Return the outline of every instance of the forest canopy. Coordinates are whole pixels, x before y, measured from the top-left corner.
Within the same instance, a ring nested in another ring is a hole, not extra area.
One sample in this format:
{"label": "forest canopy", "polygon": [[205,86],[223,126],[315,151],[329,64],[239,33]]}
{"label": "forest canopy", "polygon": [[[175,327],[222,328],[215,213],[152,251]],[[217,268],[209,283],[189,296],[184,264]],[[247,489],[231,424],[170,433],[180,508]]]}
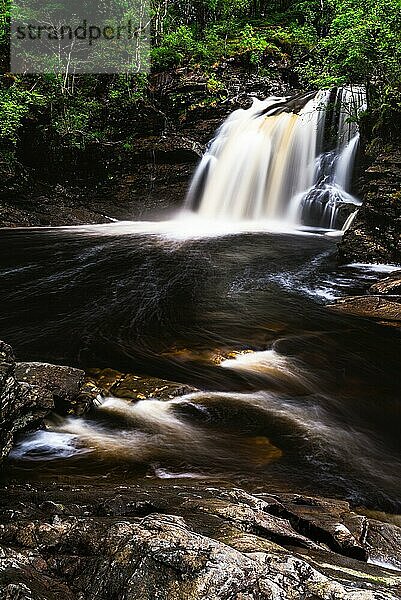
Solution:
{"label": "forest canopy", "polygon": [[298,88],[306,90],[348,84],[366,85],[368,92],[368,110],[378,129],[383,128],[394,132],[394,123],[401,122],[401,0],[152,0],[152,73],[148,75],[60,75],[54,74],[31,76],[9,74],[8,55],[10,1],[0,0],[0,40],[2,73],[0,88],[0,139],[3,157],[11,157],[18,142],[20,129],[27,119],[34,120],[55,140],[69,140],[67,144],[81,146],[91,140],[102,141],[113,135],[113,130],[129,105],[143,101],[149,93],[149,81],[154,73],[185,69],[203,74],[209,80],[208,89],[212,95],[219,91],[219,68],[227,61],[248,72],[274,77],[283,68],[291,72]]}

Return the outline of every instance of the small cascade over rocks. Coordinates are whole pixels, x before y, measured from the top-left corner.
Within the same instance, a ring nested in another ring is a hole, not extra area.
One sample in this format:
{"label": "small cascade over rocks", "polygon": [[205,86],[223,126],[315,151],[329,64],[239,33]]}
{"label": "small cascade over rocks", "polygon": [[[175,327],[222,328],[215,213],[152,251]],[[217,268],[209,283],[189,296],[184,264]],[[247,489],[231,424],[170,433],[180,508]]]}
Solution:
{"label": "small cascade over rocks", "polygon": [[240,109],[231,114],[217,132],[195,173],[187,196],[186,207],[206,218],[230,220],[266,220],[281,221],[288,224],[337,229],[347,226],[360,202],[351,193],[352,174],[358,147],[359,135],[356,119],[366,102],[366,93],[360,86],[321,91],[293,97],[271,97],[263,101],[256,99],[248,110]]}

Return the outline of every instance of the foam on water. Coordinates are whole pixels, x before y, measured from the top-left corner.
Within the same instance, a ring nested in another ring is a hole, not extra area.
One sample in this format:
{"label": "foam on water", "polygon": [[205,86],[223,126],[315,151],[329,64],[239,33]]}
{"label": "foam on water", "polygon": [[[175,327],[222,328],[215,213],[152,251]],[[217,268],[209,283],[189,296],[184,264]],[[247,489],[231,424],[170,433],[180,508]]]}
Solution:
{"label": "foam on water", "polygon": [[[277,221],[292,226],[303,225],[337,230],[350,223],[349,216],[361,202],[351,194],[352,175],[359,142],[359,135],[355,117],[365,106],[366,94],[362,87],[350,88],[339,88],[333,92],[327,89],[297,100],[273,97],[263,101],[256,99],[248,110],[239,109],[229,116],[212,141],[195,174],[187,195],[186,206],[201,216],[216,219],[220,225],[228,221]],[[328,129],[336,132],[335,140],[329,138]],[[329,117],[332,121],[330,127],[325,124]],[[300,108],[296,113],[294,106],[298,103]]]}
{"label": "foam on water", "polygon": [[13,459],[23,459],[36,461],[53,460],[61,458],[69,458],[81,454],[88,453],[89,449],[79,445],[79,435],[75,433],[71,433],[43,430],[45,431],[38,431],[27,436],[17,444],[11,451],[10,456]]}
{"label": "foam on water", "polygon": [[365,271],[368,271],[380,273],[388,273],[396,271],[401,270],[401,267],[398,265],[386,264],[364,263],[350,263],[344,266],[347,268],[358,269]]}

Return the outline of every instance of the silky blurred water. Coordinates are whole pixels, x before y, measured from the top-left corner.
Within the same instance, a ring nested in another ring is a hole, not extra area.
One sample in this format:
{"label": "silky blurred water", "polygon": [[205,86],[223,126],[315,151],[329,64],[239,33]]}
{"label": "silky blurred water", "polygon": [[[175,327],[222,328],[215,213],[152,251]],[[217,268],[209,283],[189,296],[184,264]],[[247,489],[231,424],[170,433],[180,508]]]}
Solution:
{"label": "silky blurred water", "polygon": [[[0,337],[12,345],[19,360],[40,360],[84,367],[109,367],[125,372],[152,375],[194,386],[198,391],[169,400],[155,399],[136,402],[109,397],[84,418],[55,419],[47,431],[30,434],[18,443],[9,466],[11,473],[25,478],[56,477],[156,478],[219,477],[252,487],[275,486],[345,497],[357,503],[394,510],[399,508],[401,466],[399,348],[400,335],[397,329],[331,312],[326,305],[342,295],[362,292],[393,267],[360,265],[338,268],[334,257],[337,239],[321,230],[281,231],[242,224],[215,230],[200,220],[181,219],[167,223],[128,223],[68,228],[2,230],[0,238],[1,313]],[[218,354],[226,356],[231,350],[241,353],[220,361],[204,358]]]}

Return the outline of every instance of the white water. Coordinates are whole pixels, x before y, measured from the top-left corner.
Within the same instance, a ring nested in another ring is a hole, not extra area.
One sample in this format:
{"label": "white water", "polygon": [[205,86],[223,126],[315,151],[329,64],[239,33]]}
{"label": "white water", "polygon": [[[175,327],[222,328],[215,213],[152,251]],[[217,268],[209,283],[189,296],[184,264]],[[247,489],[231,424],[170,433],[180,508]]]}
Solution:
{"label": "white water", "polygon": [[[229,423],[225,432],[226,415],[235,414],[239,417],[249,415],[252,422],[262,423],[268,428],[272,423],[282,431],[281,442],[292,439],[309,460],[320,462],[329,468],[332,461],[343,461],[362,479],[367,472],[376,474],[383,484],[393,480],[394,472],[399,466],[393,457],[371,445],[366,434],[335,418],[332,409],[338,406],[335,400],[312,393],[306,402],[303,396],[262,391],[252,393],[234,392],[204,392],[198,391],[168,401],[159,399],[143,400],[133,404],[129,401],[115,398],[108,398],[97,409],[98,414],[108,415],[111,423],[119,418],[120,427],[108,427],[81,418],[67,417],[54,426],[54,431],[39,431],[20,441],[11,453],[12,458],[33,461],[62,459],[86,455],[106,461],[142,463],[151,468],[148,474],[161,478],[203,478],[211,467],[223,470],[234,463],[238,467],[261,466],[281,458],[282,452],[264,436],[250,434],[233,438]],[[309,383],[307,372],[291,371],[291,361],[286,363],[291,372],[284,372],[284,362],[273,352],[244,355],[225,363],[225,367],[270,377],[273,371],[279,379],[284,375],[290,383],[314,388],[313,374]],[[205,419],[191,423],[190,415],[196,412],[205,414]],[[209,424],[217,422],[220,426],[218,434]],[[193,411],[180,414],[180,410],[191,407]]]}
{"label": "white water", "polygon": [[[365,94],[362,88],[338,88],[333,102],[333,94],[329,91],[320,91],[313,98],[308,100],[298,113],[291,112],[288,104],[289,98],[271,97],[264,101],[254,100],[252,106],[247,110],[240,109],[231,114],[220,129],[203,158],[195,174],[188,193],[186,207],[197,212],[201,217],[226,221],[276,221],[294,225],[316,226],[331,229],[341,228],[360,203],[350,192],[353,169],[359,141],[359,135],[355,119],[365,102]],[[330,131],[331,144],[326,140]]]}

